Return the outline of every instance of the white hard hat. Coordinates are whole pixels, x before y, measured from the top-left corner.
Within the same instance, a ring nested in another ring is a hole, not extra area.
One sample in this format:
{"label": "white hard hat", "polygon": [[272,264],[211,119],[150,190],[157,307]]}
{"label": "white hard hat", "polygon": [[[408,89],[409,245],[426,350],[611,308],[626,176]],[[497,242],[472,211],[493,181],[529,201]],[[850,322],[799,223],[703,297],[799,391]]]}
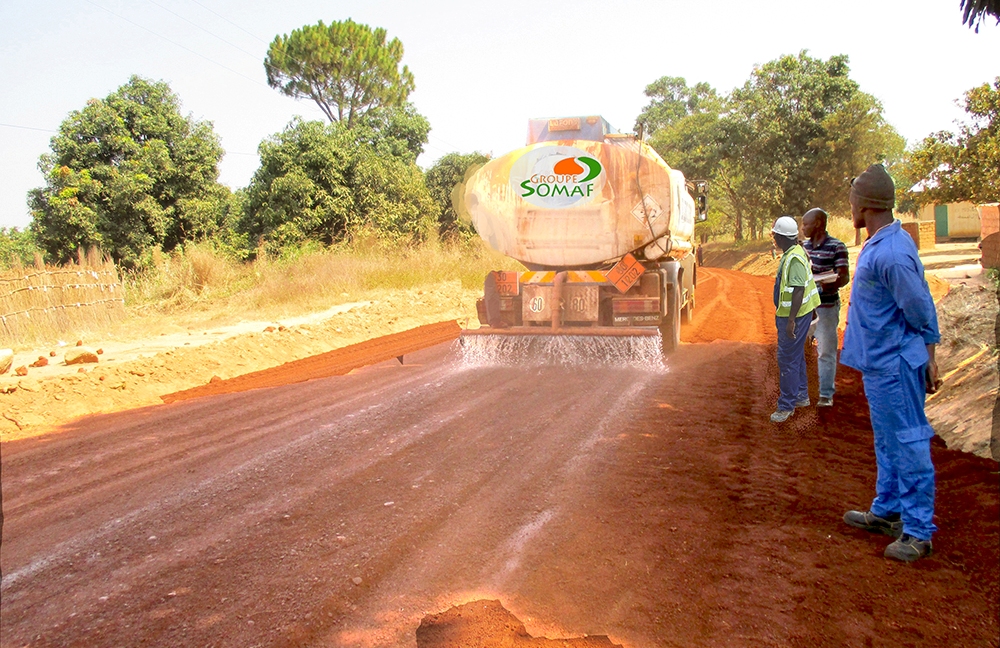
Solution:
{"label": "white hard hat", "polygon": [[776,220],[771,231],[782,236],[793,239],[797,238],[799,230],[798,224],[792,216],[782,216]]}

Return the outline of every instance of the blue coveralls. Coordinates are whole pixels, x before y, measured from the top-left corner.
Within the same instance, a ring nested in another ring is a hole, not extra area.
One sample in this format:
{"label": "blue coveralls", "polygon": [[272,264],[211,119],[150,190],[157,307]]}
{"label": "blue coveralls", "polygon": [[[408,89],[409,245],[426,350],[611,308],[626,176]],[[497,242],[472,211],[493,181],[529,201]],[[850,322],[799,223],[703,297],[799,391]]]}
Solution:
{"label": "blue coveralls", "polygon": [[847,325],[840,363],[861,370],[870,410],[878,472],[875,497],[870,510],[881,518],[899,512],[903,522],[903,532],[922,540],[929,540],[937,528],[933,523],[934,491],[934,469],[930,454],[930,440],[934,433],[925,416],[925,370],[929,358],[926,345],[939,343],[940,337],[935,308],[913,240],[897,220],[878,231],[865,245],[859,255],[851,291]]}

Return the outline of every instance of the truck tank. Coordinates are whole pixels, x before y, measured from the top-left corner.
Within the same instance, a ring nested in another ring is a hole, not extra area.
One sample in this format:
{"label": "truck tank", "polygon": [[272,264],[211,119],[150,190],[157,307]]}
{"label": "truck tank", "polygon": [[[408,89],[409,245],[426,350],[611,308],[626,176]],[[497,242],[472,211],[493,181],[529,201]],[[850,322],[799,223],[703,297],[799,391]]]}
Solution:
{"label": "truck tank", "polygon": [[687,191],[683,174],[670,168],[651,147],[633,136],[615,133],[601,117],[579,117],[555,120],[530,120],[528,145],[493,160],[480,169],[466,184],[465,203],[477,232],[496,250],[521,262],[530,269],[598,268],[615,262],[629,252],[654,243],[667,255],[678,258],[691,251],[696,207]]}
{"label": "truck tank", "polygon": [[529,272],[493,272],[485,279],[484,298],[477,303],[482,328],[463,332],[463,338],[486,335],[519,336],[599,336],[625,339],[659,335],[667,352],[679,345],[680,317],[692,317],[696,276],[692,241],[695,221],[704,217],[706,203],[704,183],[689,184],[680,171],[670,168],[651,147],[634,135],[618,133],[600,116],[529,120],[528,145],[490,161],[467,179],[463,204],[478,234],[494,249],[522,263]]}

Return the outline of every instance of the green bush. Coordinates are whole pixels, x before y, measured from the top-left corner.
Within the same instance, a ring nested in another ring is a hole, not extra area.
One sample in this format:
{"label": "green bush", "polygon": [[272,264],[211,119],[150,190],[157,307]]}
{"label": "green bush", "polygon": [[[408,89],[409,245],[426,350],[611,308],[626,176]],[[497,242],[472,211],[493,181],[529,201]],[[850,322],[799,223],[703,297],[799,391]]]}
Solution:
{"label": "green bush", "polygon": [[156,247],[166,250],[209,235],[218,229],[229,199],[229,190],[217,182],[218,163],[224,153],[210,122],[200,122],[180,114],[180,100],[164,82],[155,82],[135,76],[105,99],[90,99],[82,110],[72,112],[61,124],[59,134],[51,139],[52,152],[41,157],[39,164],[47,184],[30,192],[29,202],[33,213],[32,230],[37,241],[53,262],[68,262],[79,250],[98,246],[125,268],[135,267],[146,249]]}
{"label": "green bush", "polygon": [[471,173],[490,160],[489,156],[478,152],[468,154],[451,153],[440,158],[425,174],[426,184],[435,203],[435,209],[438,232],[441,237],[446,239],[457,238],[468,238],[476,235],[472,224],[460,218],[455,205]]}
{"label": "green bush", "polygon": [[43,251],[38,245],[32,234],[29,230],[22,230],[15,227],[13,228],[0,227],[0,269],[7,269],[20,266],[25,266],[33,264],[37,255],[41,255]]}
{"label": "green bush", "polygon": [[[367,120],[357,128],[296,118],[281,132],[265,140],[260,147],[261,165],[247,189],[245,208],[235,228],[250,247],[276,253],[287,247],[298,247],[310,241],[330,245],[344,240],[357,230],[372,230],[386,236],[423,240],[429,234],[434,213],[434,204],[419,169],[415,164],[412,141],[394,136],[395,131],[381,132]],[[384,124],[396,124],[389,119]]]}

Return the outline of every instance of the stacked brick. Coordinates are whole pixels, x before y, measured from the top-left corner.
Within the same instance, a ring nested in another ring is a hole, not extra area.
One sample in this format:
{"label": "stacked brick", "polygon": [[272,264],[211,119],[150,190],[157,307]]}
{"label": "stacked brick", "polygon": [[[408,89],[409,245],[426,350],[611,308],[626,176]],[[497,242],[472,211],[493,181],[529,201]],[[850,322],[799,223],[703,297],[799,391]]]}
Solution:
{"label": "stacked brick", "polygon": [[996,204],[979,206],[981,225],[981,238],[980,247],[982,251],[981,264],[985,267],[1000,268],[1000,205]]}
{"label": "stacked brick", "polygon": [[913,239],[918,250],[925,250],[934,249],[935,245],[935,223],[932,221],[910,221],[902,223],[903,229],[909,233]]}

